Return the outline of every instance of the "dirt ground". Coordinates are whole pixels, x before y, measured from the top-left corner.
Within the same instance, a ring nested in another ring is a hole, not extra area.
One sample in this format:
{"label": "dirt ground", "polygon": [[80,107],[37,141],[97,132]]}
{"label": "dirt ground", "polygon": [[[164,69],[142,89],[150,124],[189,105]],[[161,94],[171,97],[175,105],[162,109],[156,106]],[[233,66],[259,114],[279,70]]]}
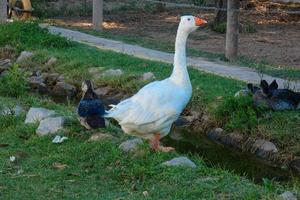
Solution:
{"label": "dirt ground", "polygon": [[[258,31],[254,33],[240,33],[239,49],[240,55],[259,61],[267,61],[268,63],[276,65],[280,67],[300,69],[300,16],[274,15],[241,14],[241,24],[250,23]],[[179,17],[184,11],[179,10],[158,13],[136,12],[122,12],[112,13],[105,15],[104,31],[116,35],[137,36],[154,41],[172,44],[174,43]],[[225,34],[219,34],[212,31],[206,27],[199,30],[191,35],[189,42],[189,48],[215,53],[224,53],[225,45]],[[77,27],[91,29],[91,18],[64,18],[62,19],[56,19],[56,23]],[[210,22],[213,21],[214,14],[210,12],[195,13],[193,10],[191,13],[200,16]]]}

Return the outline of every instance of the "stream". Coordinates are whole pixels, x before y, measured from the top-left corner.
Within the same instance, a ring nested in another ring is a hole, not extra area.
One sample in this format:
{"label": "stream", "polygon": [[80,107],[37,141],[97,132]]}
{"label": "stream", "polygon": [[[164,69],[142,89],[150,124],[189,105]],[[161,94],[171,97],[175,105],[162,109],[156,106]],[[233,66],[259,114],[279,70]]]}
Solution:
{"label": "stream", "polygon": [[[189,153],[198,155],[203,158],[204,162],[211,167],[219,167],[226,170],[232,171],[238,175],[245,176],[257,183],[261,183],[265,177],[268,179],[282,182],[290,180],[293,178],[300,178],[297,174],[292,171],[288,169],[284,169],[273,165],[269,162],[260,158],[255,155],[248,152],[242,152],[238,150],[231,147],[225,146],[209,139],[204,133],[194,131],[194,132],[186,130],[187,128],[175,126],[172,130],[170,134],[166,137],[162,139],[162,143],[166,146],[170,146],[175,148],[177,152],[185,154]],[[105,105],[113,104],[117,104],[119,101],[115,99],[108,99],[103,99]],[[51,96],[56,103],[65,103],[67,102],[65,98],[60,98]]]}
{"label": "stream", "polygon": [[208,166],[217,167],[231,171],[239,175],[248,177],[258,183],[262,182],[264,178],[281,182],[290,180],[293,177],[297,177],[297,175],[290,170],[281,168],[273,165],[269,162],[265,160],[261,159],[254,155],[249,152],[241,152],[236,149],[222,145],[211,140],[202,133],[192,132],[188,131],[183,128],[175,128],[169,135],[162,140],[164,145],[174,147],[178,153],[189,153],[196,154],[203,158],[203,159]]}

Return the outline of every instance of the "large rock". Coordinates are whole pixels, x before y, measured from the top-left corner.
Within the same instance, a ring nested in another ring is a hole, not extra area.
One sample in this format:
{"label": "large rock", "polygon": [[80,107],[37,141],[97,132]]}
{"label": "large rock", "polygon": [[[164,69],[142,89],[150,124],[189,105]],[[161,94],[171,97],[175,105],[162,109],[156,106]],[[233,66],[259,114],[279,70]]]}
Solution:
{"label": "large rock", "polygon": [[39,126],[37,130],[36,131],[37,134],[42,136],[44,135],[56,133],[59,130],[63,129],[63,127],[65,123],[65,118],[61,117],[51,117],[44,119],[41,121]]}
{"label": "large rock", "polygon": [[125,152],[132,152],[138,149],[138,148],[142,143],[143,145],[143,143],[142,139],[136,138],[134,139],[128,140],[124,142],[119,145],[119,149],[120,149]]}
{"label": "large rock", "polygon": [[18,64],[30,58],[34,55],[34,53],[27,51],[22,51],[20,55],[17,59],[16,63],[18,63]]}
{"label": "large rock", "polygon": [[70,97],[70,98],[75,96],[76,94],[76,87],[70,84],[63,82],[57,82],[55,86],[53,87],[52,92],[53,95],[56,96]]}
{"label": "large rock", "polygon": [[120,69],[110,69],[105,71],[101,74],[104,76],[119,76],[123,75],[123,71]]}
{"label": "large rock", "polygon": [[34,123],[39,122],[44,119],[50,117],[54,116],[55,115],[55,111],[50,110],[43,108],[30,108],[30,109],[27,114],[26,116],[25,123]]}
{"label": "large rock", "polygon": [[263,158],[267,158],[270,155],[278,152],[278,150],[275,144],[269,141],[264,140],[260,139],[259,139],[255,141],[252,147],[252,151],[256,153],[259,156]]}
{"label": "large rock", "polygon": [[297,200],[297,198],[292,192],[288,191],[285,192],[278,196],[278,199],[281,200]]}
{"label": "large rock", "polygon": [[179,157],[175,158],[171,160],[167,161],[161,164],[164,166],[173,166],[171,167],[175,166],[178,167],[176,166],[185,167],[195,168],[197,167],[196,164],[186,157]]}

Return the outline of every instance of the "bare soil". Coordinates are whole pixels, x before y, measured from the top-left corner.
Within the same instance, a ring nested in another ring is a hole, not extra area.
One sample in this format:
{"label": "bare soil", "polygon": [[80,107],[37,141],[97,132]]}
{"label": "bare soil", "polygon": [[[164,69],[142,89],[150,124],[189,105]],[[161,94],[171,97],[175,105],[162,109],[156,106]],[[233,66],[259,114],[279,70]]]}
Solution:
{"label": "bare soil", "polygon": [[[241,13],[241,25],[250,24],[256,29],[255,33],[240,33],[239,51],[242,56],[259,61],[265,61],[271,64],[286,68],[300,69],[300,15],[274,14]],[[164,44],[173,45],[175,38],[177,26],[179,21],[179,17],[184,11],[175,9],[171,11],[156,13],[142,12],[121,12],[106,14],[105,16],[104,31],[116,35],[136,37],[142,38]],[[192,34],[189,40],[189,48],[214,53],[224,53],[225,45],[225,34],[221,34],[211,31],[207,26]],[[55,23],[64,25],[89,29],[91,28],[91,18],[62,18],[60,19],[54,19]],[[190,10],[192,14],[197,15],[212,22],[215,14],[211,12],[197,12]]]}

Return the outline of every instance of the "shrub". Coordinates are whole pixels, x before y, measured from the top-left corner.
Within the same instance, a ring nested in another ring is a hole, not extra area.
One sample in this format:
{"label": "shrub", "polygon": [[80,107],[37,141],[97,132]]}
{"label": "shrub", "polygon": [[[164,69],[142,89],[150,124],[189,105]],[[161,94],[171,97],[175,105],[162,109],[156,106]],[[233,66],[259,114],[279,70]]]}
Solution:
{"label": "shrub", "polygon": [[217,108],[216,114],[217,118],[223,122],[225,124],[225,128],[229,130],[235,130],[235,129],[239,130],[243,132],[249,132],[253,129],[255,129],[258,124],[259,120],[259,116],[263,115],[262,114],[263,108],[255,108],[253,105],[253,101],[251,97],[241,97],[237,98],[231,97],[227,99]]}
{"label": "shrub", "polygon": [[25,94],[27,90],[27,84],[26,79],[24,75],[19,69],[17,65],[15,65],[9,70],[8,74],[3,77],[0,78],[0,95],[6,96],[10,96],[17,97],[21,96]]}
{"label": "shrub", "polygon": [[71,47],[75,44],[69,40],[68,40],[57,35],[50,34],[47,29],[43,29],[39,27],[38,23],[33,21],[25,22],[16,21],[16,22],[11,23],[4,25],[0,25],[0,47],[8,44],[19,49],[26,49],[38,46],[45,48],[55,48],[59,49]]}

